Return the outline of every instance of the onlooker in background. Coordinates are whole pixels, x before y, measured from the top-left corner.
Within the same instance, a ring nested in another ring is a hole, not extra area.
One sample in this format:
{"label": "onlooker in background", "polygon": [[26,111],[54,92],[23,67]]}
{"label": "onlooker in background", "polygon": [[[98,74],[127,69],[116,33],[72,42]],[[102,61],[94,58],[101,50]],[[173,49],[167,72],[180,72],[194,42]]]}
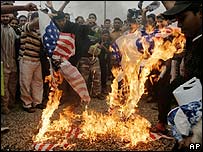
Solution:
{"label": "onlooker in background", "polygon": [[16,58],[17,70],[17,74],[18,74],[17,78],[17,82],[16,97],[16,101],[20,101],[20,91],[19,76],[19,64],[18,60],[19,54],[20,44],[20,40],[21,32],[19,28],[19,22],[17,18],[13,17],[10,22],[10,26],[13,27],[13,28],[15,32],[17,37],[16,36],[15,45]]}
{"label": "onlooker in background", "polygon": [[75,23],[78,23],[79,25],[83,25],[85,22],[84,18],[82,16],[78,16],[75,20]]}
{"label": "onlooker in background", "polygon": [[16,17],[12,17],[14,18],[11,18],[11,20],[9,24],[10,24],[10,25],[15,31],[17,35],[20,35],[19,31],[20,32],[19,30],[18,32],[19,25],[19,21]]}
{"label": "onlooker in background", "polygon": [[109,47],[111,43],[110,36],[110,34],[108,30],[103,30],[102,32],[102,36],[100,44],[101,46],[101,52],[99,56],[101,71],[101,80],[102,92],[103,94],[107,94],[108,93],[107,82],[109,74],[108,72],[111,70],[109,66],[110,60],[110,54]]}
{"label": "onlooker in background", "polygon": [[29,11],[31,12],[28,12],[27,17],[27,21],[30,22],[31,18],[31,16],[33,12]]}
{"label": "onlooker in background", "polygon": [[[138,29],[138,31],[140,30],[142,26],[141,27],[142,19],[142,18],[140,10],[133,10],[129,9],[128,12],[129,10],[128,14],[128,22],[129,26],[124,33],[124,35],[130,34],[131,33],[135,33]],[[131,15],[129,15],[130,12]]]}
{"label": "onlooker in background", "polygon": [[23,31],[21,35],[21,43],[19,60],[20,70],[20,81],[21,101],[23,102],[23,106],[24,110],[30,113],[36,112],[34,108],[37,108],[42,109],[46,107],[42,105],[43,91],[43,85],[42,72],[40,58],[41,41],[41,37],[38,29],[34,27],[39,26],[38,21],[38,12],[34,12],[31,16],[31,22],[26,23],[23,27],[22,26]]}
{"label": "onlooker in background", "polygon": [[91,29],[90,34],[89,34],[91,37],[91,39],[95,39],[96,40],[97,39],[98,41],[101,37],[101,29],[97,24],[96,22],[97,18],[96,14],[92,13],[91,12],[88,16],[88,24]]}
{"label": "onlooker in background", "polygon": [[120,18],[116,17],[115,19],[114,17],[113,24],[113,29],[111,33],[110,34],[110,38],[111,36],[112,43],[116,41],[115,40],[119,37],[123,35],[123,32],[121,28],[122,28],[122,20]]}
{"label": "onlooker in background", "polygon": [[17,75],[16,55],[15,42],[16,38],[16,34],[13,28],[9,25],[10,19],[9,14],[5,14],[1,12],[1,61],[3,61],[3,65],[4,83],[4,96],[1,96],[1,113],[3,114],[7,114],[10,112],[9,107],[9,106],[13,106],[13,105],[15,102],[16,95]]}
{"label": "onlooker in background", "polygon": [[155,28],[156,24],[156,15],[152,13],[152,14],[147,15],[146,24],[146,26],[152,26],[150,27]]}
{"label": "onlooker in background", "polygon": [[[3,6],[4,5],[5,6],[5,5],[8,6],[8,5],[13,6],[14,3],[15,3],[15,1],[1,1],[1,4]],[[12,19],[13,17],[17,17],[18,14],[16,10],[12,12],[10,12],[11,13],[10,16]],[[9,13],[9,12],[8,13]]]}
{"label": "onlooker in background", "polygon": [[111,21],[110,19],[105,19],[104,24],[102,28],[102,30],[109,30],[107,31],[112,32],[112,28]]}
{"label": "onlooker in background", "polygon": [[[114,17],[113,24],[113,29],[111,33],[110,34],[111,44],[115,44],[114,43],[116,40],[117,39],[121,36],[123,35],[122,24],[122,20],[120,18],[116,17],[115,19]],[[109,68],[109,76],[108,76],[110,80],[113,80],[113,75],[111,71],[112,68],[114,63],[114,60],[111,60],[114,59],[111,53],[110,58],[111,58],[109,65],[110,63]]]}
{"label": "onlooker in background", "polygon": [[70,14],[68,13],[64,13],[65,17],[64,17],[66,21],[70,21]]}
{"label": "onlooker in background", "polygon": [[[78,68],[85,80],[89,90],[91,97],[96,98],[103,100],[105,98],[104,97],[101,93],[101,75],[100,62],[98,57],[101,51],[99,43],[99,41],[101,37],[101,29],[96,23],[96,16],[94,13],[90,13],[88,18],[89,20],[87,24],[89,28],[88,37],[81,41],[82,42],[84,46],[83,47],[84,50],[80,50],[83,51],[84,51],[82,56],[78,63]],[[84,43],[85,41],[86,43],[86,44]]]}
{"label": "onlooker in background", "polygon": [[19,22],[19,24],[22,28],[23,24],[24,26],[27,21],[28,23],[28,18],[24,15],[20,15],[18,18]]}
{"label": "onlooker in background", "polygon": [[170,24],[168,23],[169,21],[164,18],[161,14],[160,14],[156,16],[156,27],[157,29],[161,29],[166,27]]}
{"label": "onlooker in background", "polygon": [[[142,23],[142,14],[140,10],[134,9],[128,9],[127,16],[127,23],[124,27],[123,25],[123,30],[127,33],[132,33],[137,30],[138,27],[136,26],[139,25],[139,28],[143,28]],[[126,32],[127,31],[129,32]]]}
{"label": "onlooker in background", "polygon": [[15,2],[16,1],[1,1],[1,5],[13,5]]}
{"label": "onlooker in background", "polygon": [[[14,14],[15,18],[17,15],[17,10],[18,11],[32,11],[37,10],[37,6],[35,4],[31,3],[29,3],[25,5],[15,6],[17,5],[2,5],[2,3],[1,4],[1,15],[8,13],[13,13],[14,11],[15,16]],[[9,127],[3,127],[3,119],[1,116],[1,132],[3,132],[9,129]],[[10,111],[6,108],[4,112],[4,113],[8,113]],[[3,55],[3,51],[1,51],[1,60],[2,62]],[[4,40],[8,41],[8,37],[4,37]],[[3,49],[3,44],[1,41],[1,49]],[[3,34],[3,30],[1,28],[1,34]],[[10,89],[14,89],[15,92],[15,88],[10,87],[12,88]],[[2,98],[1,103],[3,103],[3,99]],[[10,42],[13,42],[11,41],[13,40],[9,39]],[[4,68],[0,69],[4,71]],[[6,82],[7,84],[7,80],[6,78]],[[8,50],[7,53],[9,53]],[[12,64],[12,62],[9,63]],[[15,69],[16,68],[12,69],[15,70]],[[5,96],[8,97],[8,96],[9,95]],[[16,1],[11,1],[14,2]],[[13,59],[15,58],[10,58]],[[4,1],[0,1],[2,2]],[[2,21],[1,23],[3,23]],[[2,35],[0,36],[2,37]],[[2,38],[0,39],[2,40]],[[9,82],[11,82],[10,80]],[[4,89],[3,91],[5,91]],[[15,84],[15,81],[14,82]],[[2,111],[1,112],[2,114]]]}

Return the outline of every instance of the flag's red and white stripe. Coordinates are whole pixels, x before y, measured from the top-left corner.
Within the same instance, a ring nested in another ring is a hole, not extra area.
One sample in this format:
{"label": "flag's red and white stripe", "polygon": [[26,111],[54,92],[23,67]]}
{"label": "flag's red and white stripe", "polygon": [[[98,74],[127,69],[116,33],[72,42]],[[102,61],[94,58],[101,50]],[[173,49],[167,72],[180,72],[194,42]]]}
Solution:
{"label": "flag's red and white stripe", "polygon": [[[34,143],[33,145],[35,150],[40,151],[53,151],[53,148],[60,147],[69,148],[67,147],[71,146],[71,144],[66,142],[63,142],[63,143],[59,145],[60,144],[51,144],[45,143],[47,144],[43,143]],[[69,132],[65,134],[66,139],[79,138],[83,137],[82,136],[80,128],[72,126],[71,125]],[[66,141],[65,139],[64,141]]]}
{"label": "flag's red and white stripe", "polygon": [[60,65],[61,69],[60,69],[62,74],[66,80],[71,86],[79,95],[83,101],[88,101],[89,103],[90,99],[89,93],[88,91],[85,80],[84,79],[76,67],[72,66],[69,61],[65,61]]}
{"label": "flag's red and white stripe", "polygon": [[67,59],[68,59],[75,54],[75,35],[70,33],[60,33],[59,38],[57,42],[56,48],[55,49],[53,53],[53,58],[58,59],[59,57],[62,58],[60,57]]}
{"label": "flag's red and white stripe", "polygon": [[39,143],[35,143],[34,145],[34,149],[38,151],[53,151],[53,147],[54,148],[58,146],[58,144],[51,144]]}
{"label": "flag's red and white stripe", "polygon": [[160,133],[156,133],[150,132],[149,136],[150,134],[150,140],[153,141],[161,139],[159,138],[173,139],[175,138],[171,137],[170,137],[166,135]]}

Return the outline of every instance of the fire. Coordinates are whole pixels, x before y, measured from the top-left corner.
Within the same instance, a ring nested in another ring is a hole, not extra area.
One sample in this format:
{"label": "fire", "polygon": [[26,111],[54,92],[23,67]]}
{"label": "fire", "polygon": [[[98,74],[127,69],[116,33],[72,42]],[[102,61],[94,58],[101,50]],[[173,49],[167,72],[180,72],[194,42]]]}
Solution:
{"label": "fire", "polygon": [[89,141],[94,141],[96,140],[98,135],[102,135],[103,136],[108,135],[112,135],[116,137],[122,141],[129,142],[129,145],[136,145],[137,142],[141,141],[145,142],[148,137],[150,124],[146,119],[138,115],[132,119],[127,120],[123,120],[118,116],[120,115],[105,115],[97,113],[92,111],[89,114],[86,110],[83,114],[83,117],[84,121],[81,125],[81,129],[83,133],[84,138],[87,138],[91,140]]}
{"label": "fire", "polygon": [[[149,121],[137,114],[138,103],[140,99],[144,92],[145,87],[145,83],[154,65],[159,64],[160,59],[165,61],[173,57],[175,53],[182,53],[185,43],[185,38],[178,28],[174,28],[169,29],[163,29],[161,32],[152,37],[154,43],[154,47],[151,54],[149,51],[150,45],[146,38],[142,36],[141,40],[143,45],[143,53],[138,52],[134,45],[136,39],[140,37],[139,32],[125,36],[123,36],[117,41],[120,51],[122,58],[121,62],[121,66],[111,70],[115,78],[111,86],[113,91],[109,95],[108,99],[109,109],[110,115],[106,115],[100,114],[93,112],[88,113],[87,111],[83,113],[83,117],[84,121],[81,126],[84,136],[91,139],[92,141],[96,140],[98,135],[103,135],[112,134],[120,138],[125,141],[129,141],[129,144],[126,146],[134,146],[140,141],[147,142],[149,135],[149,129],[151,125]],[[168,30],[171,32],[167,34]]]}
{"label": "fire", "polygon": [[[57,88],[59,84],[61,84],[63,80],[63,79],[59,72],[54,72],[54,75],[52,76],[56,77],[53,79],[51,75],[47,76],[45,80],[45,82],[49,82],[49,86],[51,87],[49,95],[49,99],[47,103],[46,109],[43,110],[41,121],[41,127],[38,134],[37,135],[34,140],[37,141],[42,141],[44,135],[49,127],[50,123],[50,119],[56,109],[58,108],[61,95],[62,95],[62,91],[61,91]],[[55,80],[55,82],[52,81]]]}
{"label": "fire", "polygon": [[[73,114],[70,109],[66,109],[63,114],[60,115],[60,119],[56,120],[51,123],[50,119],[54,112],[58,107],[61,95],[61,91],[56,87],[63,81],[59,73],[55,73],[60,77],[55,85],[51,85],[52,89],[49,95],[49,100],[42,114],[41,125],[39,132],[33,140],[39,142],[45,141],[50,138],[55,138],[47,135],[46,132],[67,132],[75,119],[83,119],[78,125],[84,138],[88,139],[92,142],[96,140],[99,135],[105,136],[108,135],[112,135],[117,138],[128,143],[126,146],[135,146],[140,141],[147,142],[149,135],[149,129],[151,126],[150,122],[146,119],[138,114],[138,103],[145,90],[145,83],[154,66],[159,63],[160,59],[165,61],[173,57],[174,55],[182,52],[185,44],[185,37],[178,28],[166,28],[160,31],[162,32],[153,35],[149,41],[144,36],[142,37],[140,32],[135,32],[135,33],[123,36],[116,41],[119,47],[122,58],[120,67],[114,68],[113,67],[112,72],[115,78],[111,86],[112,90],[108,97],[109,113],[107,114],[101,114],[87,109],[80,115]],[[135,41],[139,38],[142,43],[142,52],[138,51],[135,45]],[[47,79],[51,84],[51,75]],[[65,141],[61,141],[62,144]]]}
{"label": "fire", "polygon": [[[138,103],[142,95],[143,95],[145,86],[144,85],[148,77],[147,77],[152,69],[154,64],[155,66],[161,58],[165,61],[173,57],[175,53],[182,53],[185,43],[185,38],[178,28],[170,28],[172,29],[164,29],[159,33],[158,33],[150,39],[154,42],[154,48],[149,52],[150,45],[149,41],[147,41],[145,37],[141,37],[139,32],[129,36],[124,36],[120,38],[117,42],[120,49],[120,52],[122,56],[121,67],[116,69],[113,69],[113,73],[115,78],[112,85],[112,93],[109,94],[109,105],[111,109],[117,109],[121,116],[130,117],[134,113]],[[143,53],[140,53],[134,45],[136,39],[141,38],[142,43],[143,47]],[[123,104],[122,100],[122,93],[127,89],[127,98]],[[122,82],[121,89],[118,90],[119,86],[118,82]],[[168,31],[170,30],[170,34]]]}

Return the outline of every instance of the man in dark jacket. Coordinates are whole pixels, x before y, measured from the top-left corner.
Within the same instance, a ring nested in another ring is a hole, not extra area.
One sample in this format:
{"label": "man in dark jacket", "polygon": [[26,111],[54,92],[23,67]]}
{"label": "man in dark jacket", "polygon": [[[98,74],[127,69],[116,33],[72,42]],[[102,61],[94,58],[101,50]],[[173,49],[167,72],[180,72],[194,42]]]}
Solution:
{"label": "man in dark jacket", "polygon": [[[173,7],[169,10],[163,13],[163,15],[167,18],[171,19],[176,18],[178,22],[178,25],[182,30],[186,37],[186,47],[185,54],[183,58],[183,73],[184,81],[187,81],[194,77],[197,77],[201,82],[202,84],[202,70],[201,61],[202,41],[202,2],[200,1],[176,1]],[[192,141],[190,135],[189,137],[185,137],[184,139],[179,141],[177,144],[179,149],[183,147],[188,146]],[[193,130],[193,137],[196,134]],[[200,126],[199,128],[202,128],[202,122]],[[202,141],[197,141],[200,142]]]}
{"label": "man in dark jacket", "polygon": [[164,16],[170,19],[177,18],[179,28],[180,27],[181,28],[187,39],[186,44],[186,48],[184,58],[184,77],[186,82],[188,80],[195,76],[195,77],[199,78],[202,81],[201,53],[202,47],[202,4],[199,0],[199,2],[179,1],[181,2],[176,2],[173,8],[163,13]]}
{"label": "man in dark jacket", "polygon": [[[65,20],[65,14],[62,12],[58,12],[57,15],[52,18],[60,30],[62,32],[67,33],[71,33],[75,35],[75,44],[76,48],[75,55],[70,58],[69,61],[70,61],[72,65],[76,66],[77,65],[80,72],[84,78],[86,82],[89,87],[89,91],[90,91],[92,86],[90,85],[89,84],[89,76],[91,76],[91,69],[96,69],[93,77],[95,77],[91,80],[93,84],[94,82],[93,96],[100,99],[104,99],[104,98],[101,94],[101,75],[99,63],[97,58],[96,58],[92,56],[95,56],[89,53],[89,49],[96,44],[100,40],[95,39],[94,32],[89,25],[82,25],[68,21]],[[92,66],[92,61],[90,61],[90,57],[91,59],[92,57],[96,59],[96,61]],[[82,68],[87,66],[90,68]]]}

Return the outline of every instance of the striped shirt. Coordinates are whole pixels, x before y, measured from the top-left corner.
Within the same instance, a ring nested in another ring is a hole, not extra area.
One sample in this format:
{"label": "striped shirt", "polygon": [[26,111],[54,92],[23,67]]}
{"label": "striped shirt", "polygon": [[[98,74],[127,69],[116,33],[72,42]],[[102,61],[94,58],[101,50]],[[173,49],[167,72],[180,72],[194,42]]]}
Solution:
{"label": "striped shirt", "polygon": [[32,30],[32,32],[29,28],[29,23],[26,23],[22,28],[21,38],[20,42],[19,59],[21,58],[26,59],[32,61],[39,61],[40,59],[40,52],[41,40],[40,33],[35,30]]}
{"label": "striped shirt", "polygon": [[15,40],[17,37],[13,28],[9,25],[5,25],[1,24],[1,61],[3,61],[4,72],[7,73],[13,72],[17,72],[16,59]]}

